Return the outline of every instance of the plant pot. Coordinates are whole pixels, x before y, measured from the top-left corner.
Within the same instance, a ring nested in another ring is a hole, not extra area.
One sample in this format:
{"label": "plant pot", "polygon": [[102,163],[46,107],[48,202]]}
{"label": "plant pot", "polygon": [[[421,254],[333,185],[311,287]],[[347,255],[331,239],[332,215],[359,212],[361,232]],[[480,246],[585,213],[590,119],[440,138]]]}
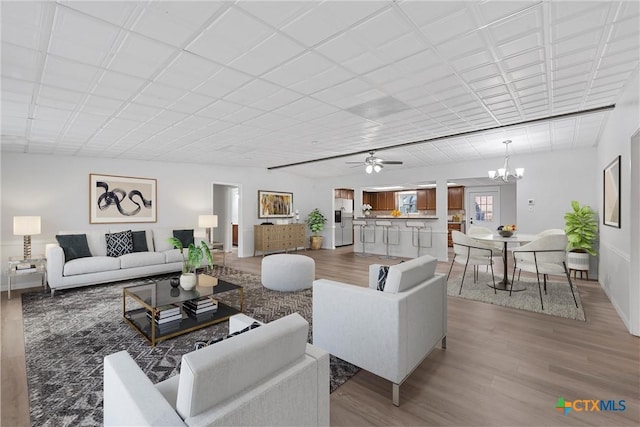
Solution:
{"label": "plant pot", "polygon": [[195,273],[183,273],[180,277],[180,285],[184,290],[189,291],[193,289],[196,285],[197,281],[197,277]]}
{"label": "plant pot", "polygon": [[572,270],[585,271],[589,271],[589,265],[590,255],[585,252],[580,252],[568,251],[567,254],[567,269]]}
{"label": "plant pot", "polygon": [[323,236],[311,236],[310,239],[310,249],[313,250],[317,250],[321,249],[323,241]]}

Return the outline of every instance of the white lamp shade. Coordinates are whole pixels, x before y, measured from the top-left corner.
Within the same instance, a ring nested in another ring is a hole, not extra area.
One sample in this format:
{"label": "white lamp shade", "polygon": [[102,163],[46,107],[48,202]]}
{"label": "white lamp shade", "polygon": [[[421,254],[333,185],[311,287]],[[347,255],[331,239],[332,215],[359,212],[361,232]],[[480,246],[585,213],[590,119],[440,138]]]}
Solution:
{"label": "white lamp shade", "polygon": [[36,235],[41,233],[41,216],[13,216],[13,234],[27,236]]}
{"label": "white lamp shade", "polygon": [[371,174],[373,171],[373,166],[371,164],[367,164],[369,165],[366,165],[365,170],[367,174]]}
{"label": "white lamp shade", "polygon": [[199,218],[199,227],[210,228],[214,228],[218,226],[218,216],[216,215],[200,215]]}
{"label": "white lamp shade", "polygon": [[522,177],[524,174],[524,168],[516,168],[515,170],[517,178],[518,177]]}

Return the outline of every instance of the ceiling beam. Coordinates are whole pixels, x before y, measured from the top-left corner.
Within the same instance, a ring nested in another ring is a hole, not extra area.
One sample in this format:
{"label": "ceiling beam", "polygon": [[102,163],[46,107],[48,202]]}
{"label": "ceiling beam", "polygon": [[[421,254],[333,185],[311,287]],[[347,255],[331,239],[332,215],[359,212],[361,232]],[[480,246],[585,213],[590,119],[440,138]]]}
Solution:
{"label": "ceiling beam", "polygon": [[354,156],[354,155],[367,154],[372,151],[380,151],[424,144],[436,141],[464,136],[515,126],[527,125],[540,122],[550,121],[591,114],[609,111],[615,109],[615,103],[609,105],[554,115],[512,123],[494,126],[468,131],[445,135],[421,140],[408,142],[387,146],[375,148],[371,148],[364,150],[309,160],[287,164],[267,167],[268,170],[273,170],[324,161]]}

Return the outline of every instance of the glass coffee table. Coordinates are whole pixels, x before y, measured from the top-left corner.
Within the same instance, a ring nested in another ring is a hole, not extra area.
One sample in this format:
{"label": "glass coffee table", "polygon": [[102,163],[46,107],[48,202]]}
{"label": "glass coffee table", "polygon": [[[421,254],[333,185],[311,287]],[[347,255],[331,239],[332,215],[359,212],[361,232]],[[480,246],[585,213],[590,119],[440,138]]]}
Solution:
{"label": "glass coffee table", "polygon": [[[123,319],[136,330],[153,346],[162,341],[200,329],[227,320],[233,315],[242,312],[244,300],[243,288],[238,285],[219,279],[217,286],[197,286],[192,290],[186,291],[180,287],[173,288],[170,283],[170,279],[150,280],[144,284],[123,288]],[[224,297],[233,296],[228,293],[236,290],[239,294],[239,308],[224,303],[218,299],[220,294],[228,294]],[[199,304],[207,305],[210,298],[215,299],[217,303],[217,310],[197,309]],[[166,310],[173,314],[163,319],[161,312]],[[170,320],[169,322],[159,323],[151,319]],[[198,310],[199,314],[194,314],[194,309]]]}

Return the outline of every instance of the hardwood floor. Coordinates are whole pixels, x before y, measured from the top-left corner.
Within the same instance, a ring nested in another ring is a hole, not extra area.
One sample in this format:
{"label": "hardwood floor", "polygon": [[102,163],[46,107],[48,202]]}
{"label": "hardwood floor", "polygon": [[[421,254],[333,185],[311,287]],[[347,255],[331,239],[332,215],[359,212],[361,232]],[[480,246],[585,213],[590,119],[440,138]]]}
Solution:
{"label": "hardwood floor", "polygon": [[[391,383],[365,371],[361,371],[331,395],[331,424],[336,426],[385,425],[532,425],[638,425],[640,421],[640,339],[629,334],[597,282],[576,279],[587,318],[586,322],[576,321],[511,309],[453,297],[448,298],[448,349],[436,348],[400,388],[401,407],[391,405]],[[17,291],[9,301],[4,292],[1,301],[2,337],[1,358],[2,367],[1,426],[29,426],[29,417],[21,302]],[[316,276],[366,286],[368,265],[380,261],[377,257],[365,258],[355,256],[348,247],[337,250],[306,251],[316,262]],[[566,416],[554,408],[560,396],[569,401],[581,399],[626,401],[626,411],[569,412]],[[227,266],[259,274],[262,257],[239,259],[233,255],[227,255]],[[437,272],[448,273],[449,264],[439,263]],[[461,273],[460,267],[455,266],[452,275]]]}

